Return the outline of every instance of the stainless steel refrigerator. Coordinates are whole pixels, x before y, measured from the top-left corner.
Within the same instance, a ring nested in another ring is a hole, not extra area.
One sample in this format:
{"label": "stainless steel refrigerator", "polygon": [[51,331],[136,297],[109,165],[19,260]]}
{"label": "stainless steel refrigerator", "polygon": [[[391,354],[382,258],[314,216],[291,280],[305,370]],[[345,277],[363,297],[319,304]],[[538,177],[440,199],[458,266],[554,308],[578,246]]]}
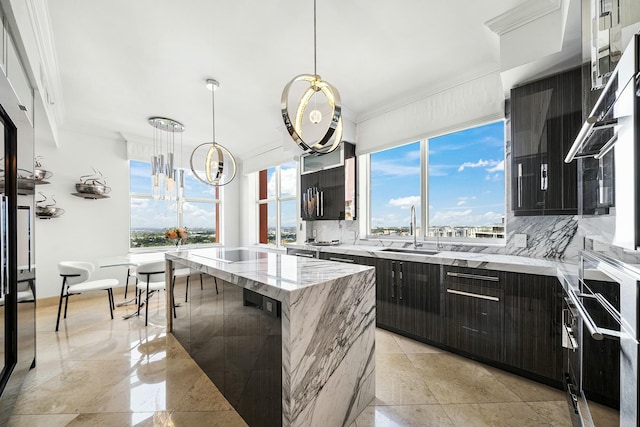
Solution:
{"label": "stainless steel refrigerator", "polygon": [[0,257],[0,425],[6,425],[26,374],[35,364],[35,282],[33,212],[35,186],[34,169],[34,150],[33,127],[27,115],[19,108],[15,108],[17,104],[6,91],[2,90],[7,80],[0,76]]}

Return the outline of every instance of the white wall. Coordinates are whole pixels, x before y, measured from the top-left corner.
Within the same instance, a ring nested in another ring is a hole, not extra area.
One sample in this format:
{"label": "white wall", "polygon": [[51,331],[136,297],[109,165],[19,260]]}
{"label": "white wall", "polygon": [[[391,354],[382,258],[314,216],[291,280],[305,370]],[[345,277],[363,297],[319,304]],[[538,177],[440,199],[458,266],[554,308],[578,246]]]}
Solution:
{"label": "white wall", "polygon": [[[54,196],[58,206],[66,211],[61,217],[47,220],[36,219],[35,229],[38,299],[60,295],[61,280],[57,270],[57,262],[65,260],[76,260],[91,261],[98,266],[99,260],[115,256],[126,255],[129,250],[129,166],[127,158],[126,144],[120,137],[106,138],[63,131],[60,135],[58,147],[42,140],[36,140],[36,156],[43,156],[43,168],[54,172],[49,184],[36,187],[36,191],[43,191],[47,197]],[[223,188],[223,224],[222,237],[226,246],[240,246],[241,217],[238,211],[241,198],[240,172],[233,182]],[[91,174],[92,166],[106,177],[107,183],[112,189],[107,199],[89,200],[70,195],[75,192],[75,184],[81,176]],[[96,269],[95,279],[114,277],[123,282],[126,275],[126,267]]]}
{"label": "white wall", "polygon": [[[66,211],[61,217],[47,220],[39,219],[35,222],[36,262],[38,299],[60,294],[61,281],[57,269],[57,262],[65,260],[75,260],[90,261],[96,264],[100,258],[126,254],[129,247],[129,171],[125,143],[119,138],[107,139],[73,133],[60,133],[59,147],[36,142],[36,156],[43,156],[42,167],[53,172],[50,184],[37,186],[36,191],[41,191],[49,198],[54,197],[58,206]],[[81,176],[91,174],[93,167],[102,172],[111,188],[110,198],[94,200],[80,198],[70,194],[75,192],[75,184]],[[97,269],[94,278],[123,277],[122,269]],[[41,198],[36,193],[36,201]]]}

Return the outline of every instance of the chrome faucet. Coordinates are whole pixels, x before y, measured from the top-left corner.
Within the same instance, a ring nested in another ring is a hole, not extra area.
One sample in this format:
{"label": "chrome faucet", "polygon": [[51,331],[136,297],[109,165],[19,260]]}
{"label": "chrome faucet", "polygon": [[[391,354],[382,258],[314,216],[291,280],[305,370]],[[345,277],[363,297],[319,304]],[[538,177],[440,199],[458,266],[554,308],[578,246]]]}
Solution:
{"label": "chrome faucet", "polygon": [[414,249],[416,249],[420,246],[422,246],[422,243],[418,243],[417,241],[416,212],[415,205],[411,205],[411,216],[410,231],[413,236],[413,245]]}

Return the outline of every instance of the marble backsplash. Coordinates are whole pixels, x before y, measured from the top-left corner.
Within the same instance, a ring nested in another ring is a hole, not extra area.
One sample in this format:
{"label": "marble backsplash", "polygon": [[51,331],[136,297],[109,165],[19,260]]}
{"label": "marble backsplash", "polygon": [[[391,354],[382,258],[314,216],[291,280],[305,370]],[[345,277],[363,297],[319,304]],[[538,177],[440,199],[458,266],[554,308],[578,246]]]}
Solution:
{"label": "marble backsplash", "polygon": [[[628,263],[640,264],[640,252],[627,250],[604,243],[610,240],[613,233],[614,218],[610,216],[596,217],[585,217],[565,215],[551,216],[518,216],[508,215],[506,227],[507,233],[506,244],[493,245],[452,243],[443,238],[440,242],[439,250],[524,256],[525,257],[559,259],[577,263],[579,259],[579,251],[583,249],[594,250]],[[300,233],[298,243],[303,243],[315,235],[315,240],[323,242],[338,241],[343,244],[354,245],[407,247],[412,245],[411,239],[370,239],[360,238],[358,220],[352,221],[309,221],[305,223],[305,230]],[[527,248],[515,247],[514,234],[527,234]],[[436,249],[436,241],[429,240],[422,243],[425,249]]]}

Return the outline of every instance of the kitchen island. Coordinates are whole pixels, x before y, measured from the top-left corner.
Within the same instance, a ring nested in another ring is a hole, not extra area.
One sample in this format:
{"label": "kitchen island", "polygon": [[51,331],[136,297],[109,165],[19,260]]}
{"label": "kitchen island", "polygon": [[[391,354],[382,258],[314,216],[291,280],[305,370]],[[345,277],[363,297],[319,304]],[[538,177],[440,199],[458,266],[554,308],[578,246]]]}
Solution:
{"label": "kitchen island", "polygon": [[251,250],[215,248],[166,253],[167,271],[185,266],[215,278],[206,280],[202,289],[195,283],[183,292],[179,284],[174,289],[167,274],[167,302],[177,300],[175,318],[172,304],[167,304],[167,327],[212,380],[247,423],[252,426],[280,424],[284,426],[349,425],[370,402],[375,394],[374,350],[375,340],[375,272],[374,268]]}

